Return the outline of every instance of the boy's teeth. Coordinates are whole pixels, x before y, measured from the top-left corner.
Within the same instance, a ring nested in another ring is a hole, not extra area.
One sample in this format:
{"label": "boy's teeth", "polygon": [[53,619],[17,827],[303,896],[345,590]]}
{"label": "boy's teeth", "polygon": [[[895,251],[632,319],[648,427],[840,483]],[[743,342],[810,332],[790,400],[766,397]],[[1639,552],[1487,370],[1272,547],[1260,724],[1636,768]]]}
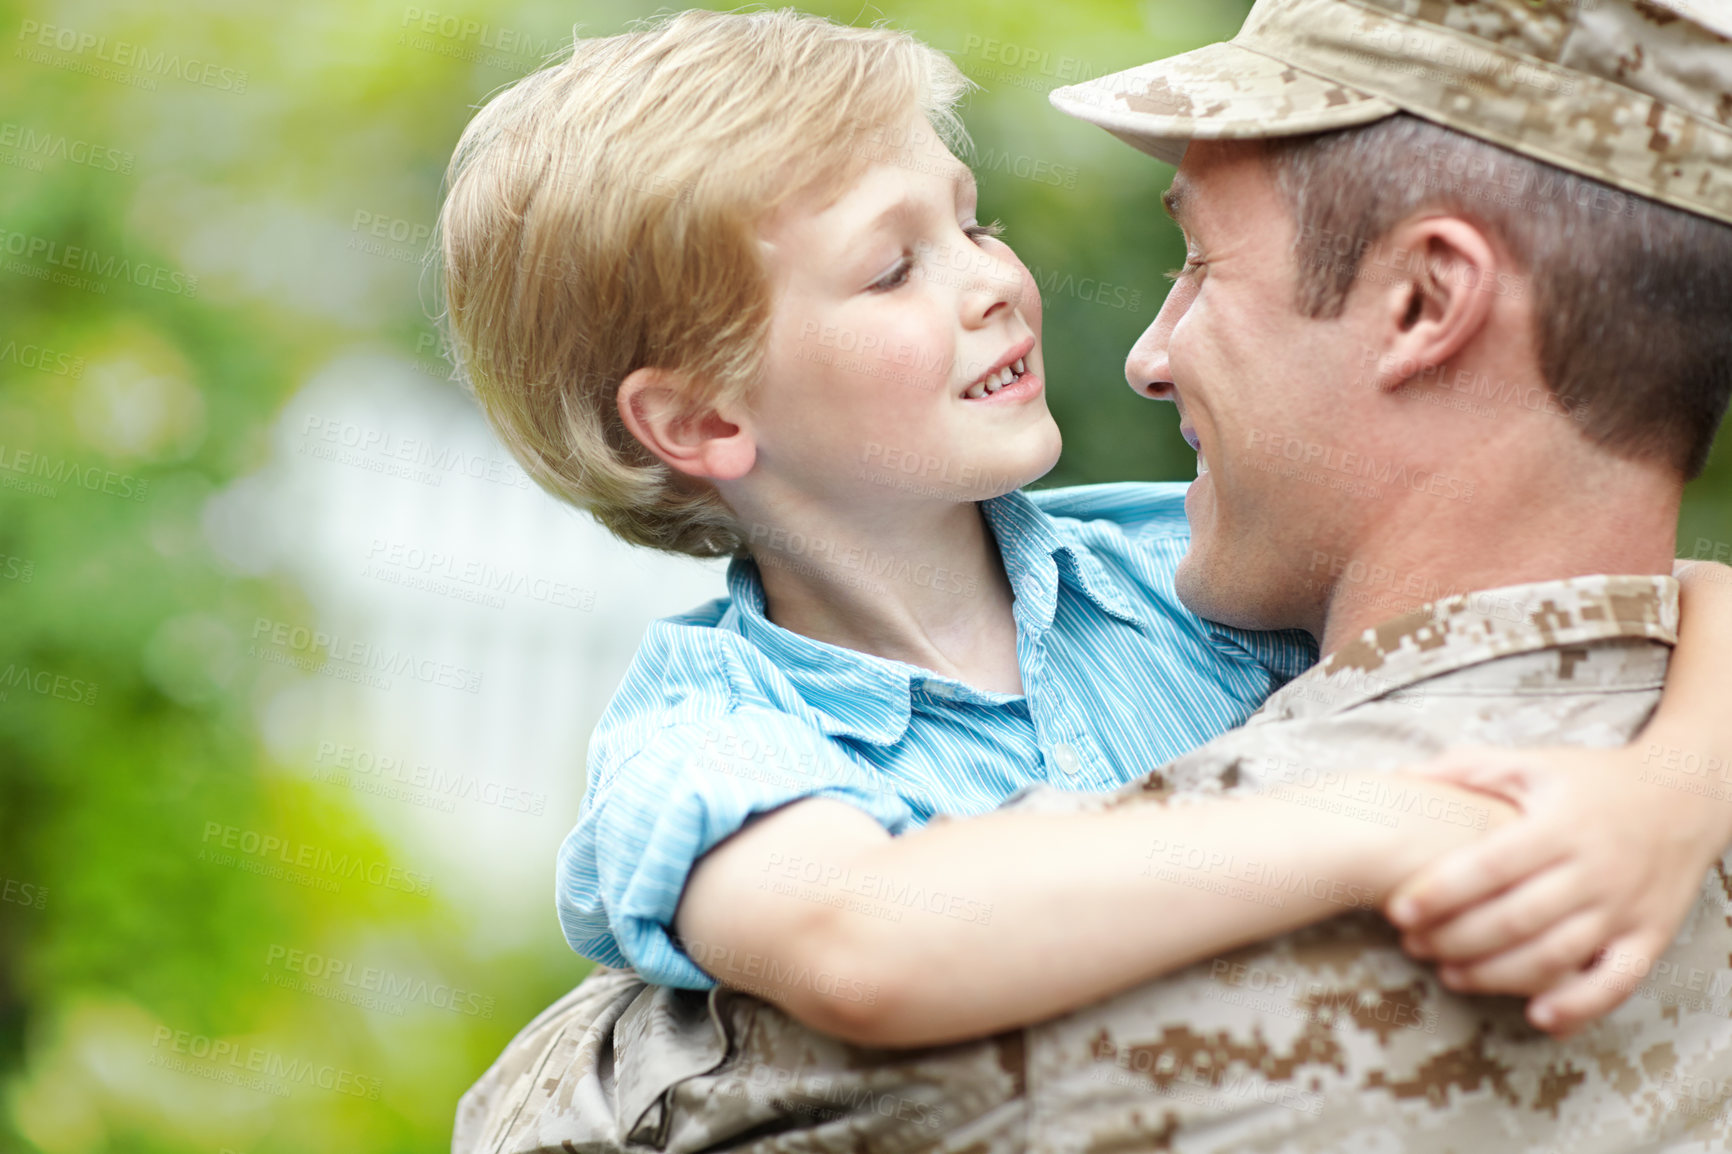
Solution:
{"label": "boy's teeth", "polygon": [[1019,358],[1016,362],[978,382],[965,393],[966,399],[980,399],[984,396],[993,394],[1012,383],[1026,372],[1025,359]]}

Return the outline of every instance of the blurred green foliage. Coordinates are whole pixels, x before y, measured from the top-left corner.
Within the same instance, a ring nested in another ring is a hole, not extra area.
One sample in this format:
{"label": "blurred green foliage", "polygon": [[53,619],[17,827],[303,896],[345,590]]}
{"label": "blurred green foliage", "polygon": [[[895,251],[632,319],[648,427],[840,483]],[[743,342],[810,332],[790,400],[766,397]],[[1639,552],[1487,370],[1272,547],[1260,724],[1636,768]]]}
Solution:
{"label": "blurred green foliage", "polygon": [[[444,1150],[456,1098],[514,1032],[582,972],[558,943],[501,952],[463,938],[464,912],[445,898],[359,884],[331,893],[260,877],[214,858],[231,827],[370,861],[395,861],[397,852],[352,804],[269,769],[256,711],[260,664],[230,661],[237,640],[224,622],[305,617],[305,595],[285,581],[225,570],[204,542],[200,520],[207,497],[259,467],[274,416],[313,370],[344,346],[373,340],[413,356],[428,327],[419,270],[406,268],[360,307],[316,299],[285,308],[261,287],[298,254],[249,232],[201,230],[211,203],[326,221],[340,238],[357,208],[430,223],[444,163],[474,104],[536,63],[526,46],[557,45],[577,22],[591,35],[615,31],[652,9],[615,0],[487,5],[443,0],[440,13],[522,37],[511,50],[477,52],[465,38],[415,31],[422,7],[315,0],[307,5],[0,6],[0,28],[13,50],[0,68],[0,512],[0,1104],[0,1151],[370,1153]],[[887,20],[950,52],[982,86],[965,108],[981,176],[983,220],[996,216],[1045,289],[1046,354],[1067,452],[1049,483],[1186,478],[1193,470],[1170,407],[1141,402],[1123,385],[1123,357],[1159,304],[1183,246],[1157,201],[1171,170],[1048,108],[1046,89],[1231,35],[1247,0],[906,1],[869,9],[827,2],[806,7],[844,21]],[[396,1021],[262,982],[260,959],[285,943],[333,950],[365,936],[399,939],[449,984],[500,991],[492,1016],[424,1013]],[[288,1099],[234,1085],[166,1065],[183,1040],[191,1058],[201,1037],[276,1067],[299,1062],[348,1074],[345,1086],[300,1085]],[[1732,462],[1723,446],[1687,503],[1680,543],[1732,541]],[[194,78],[115,63],[126,83],[79,69],[120,57],[122,41],[218,67]],[[50,279],[71,245],[146,272]],[[47,25],[72,30],[74,50],[34,49]]]}

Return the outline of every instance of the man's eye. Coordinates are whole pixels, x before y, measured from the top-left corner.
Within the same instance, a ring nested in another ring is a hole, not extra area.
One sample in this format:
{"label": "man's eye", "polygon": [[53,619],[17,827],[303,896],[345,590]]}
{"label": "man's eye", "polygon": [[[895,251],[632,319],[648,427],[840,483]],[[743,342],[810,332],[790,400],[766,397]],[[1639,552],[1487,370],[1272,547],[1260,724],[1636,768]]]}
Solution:
{"label": "man's eye", "polygon": [[1170,280],[1177,281],[1194,273],[1202,268],[1205,262],[1200,258],[1193,256],[1188,256],[1185,264],[1182,268],[1167,271],[1164,275]]}
{"label": "man's eye", "polygon": [[986,225],[976,224],[968,226],[963,230],[977,243],[985,238],[1002,238],[1005,232],[1005,228],[1001,222],[995,221]]}
{"label": "man's eye", "polygon": [[896,288],[907,282],[913,266],[912,258],[905,255],[892,270],[868,287],[872,291],[888,291]]}

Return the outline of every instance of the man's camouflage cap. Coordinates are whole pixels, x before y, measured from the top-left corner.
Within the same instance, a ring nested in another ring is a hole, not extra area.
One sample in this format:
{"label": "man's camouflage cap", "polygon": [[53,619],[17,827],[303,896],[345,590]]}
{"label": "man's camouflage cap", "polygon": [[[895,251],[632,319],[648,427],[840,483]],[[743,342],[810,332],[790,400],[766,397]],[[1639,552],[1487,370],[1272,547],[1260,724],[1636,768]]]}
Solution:
{"label": "man's camouflage cap", "polygon": [[1235,39],[1054,91],[1050,100],[1061,111],[1101,126],[1148,154],[1177,165],[1191,139],[1252,139],[1312,133],[1374,122],[1401,110],[1618,188],[1732,224],[1732,0],[1258,0]]}

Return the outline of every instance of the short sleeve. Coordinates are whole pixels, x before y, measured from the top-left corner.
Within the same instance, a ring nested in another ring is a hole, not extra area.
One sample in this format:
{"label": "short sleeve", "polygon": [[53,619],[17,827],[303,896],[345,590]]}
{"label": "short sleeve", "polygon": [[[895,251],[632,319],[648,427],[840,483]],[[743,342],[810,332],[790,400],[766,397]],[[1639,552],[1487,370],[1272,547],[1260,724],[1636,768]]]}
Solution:
{"label": "short sleeve", "polygon": [[579,953],[607,966],[631,966],[649,983],[679,988],[706,989],[717,984],[674,943],[671,924],[686,881],[697,860],[753,817],[809,797],[826,797],[853,804],[897,835],[919,824],[906,800],[847,755],[844,749],[810,722],[772,709],[755,707],[728,712],[711,721],[686,721],[655,732],[643,748],[623,759],[589,792],[580,820],[560,849],[557,891],[560,920],[568,942]]}

